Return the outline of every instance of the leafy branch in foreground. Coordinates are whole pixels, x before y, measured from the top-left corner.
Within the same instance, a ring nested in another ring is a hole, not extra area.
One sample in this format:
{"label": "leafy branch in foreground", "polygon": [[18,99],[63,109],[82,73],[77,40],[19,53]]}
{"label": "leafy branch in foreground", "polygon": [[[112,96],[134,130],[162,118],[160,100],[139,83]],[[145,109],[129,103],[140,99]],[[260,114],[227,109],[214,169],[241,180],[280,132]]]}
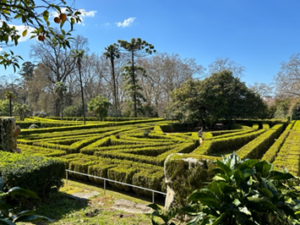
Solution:
{"label": "leafy branch in foreground", "polygon": [[[5,0],[1,1],[0,14],[0,48],[16,45],[18,44],[20,38],[31,34],[30,38],[35,38],[36,36],[40,42],[52,36],[51,41],[63,48],[70,47],[69,39],[70,41],[72,39],[71,34],[74,24],[80,22],[80,11],[72,9],[72,6],[67,5],[66,1],[62,0],[55,0],[50,2],[45,0],[39,1],[39,5],[35,3],[38,1],[32,0]],[[0,56],[0,64],[5,67],[12,65],[14,69],[19,68],[18,59],[22,59],[21,56],[14,56],[12,51],[9,52],[3,52]],[[55,32],[55,29],[51,26],[49,20],[54,11],[59,15],[54,18],[54,22],[59,23],[60,32]],[[20,21],[24,25],[24,29],[21,34],[20,34],[18,29],[13,25],[7,23]],[[70,31],[66,31],[62,28],[67,21],[70,25]],[[65,12],[61,11],[65,8]]]}

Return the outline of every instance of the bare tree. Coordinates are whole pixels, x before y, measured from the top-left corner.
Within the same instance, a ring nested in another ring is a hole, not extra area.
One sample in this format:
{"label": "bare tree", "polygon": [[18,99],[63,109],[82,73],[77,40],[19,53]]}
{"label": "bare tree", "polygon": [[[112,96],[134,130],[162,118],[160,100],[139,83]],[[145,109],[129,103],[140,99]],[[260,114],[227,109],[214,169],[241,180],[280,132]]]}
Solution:
{"label": "bare tree", "polygon": [[245,70],[245,67],[235,62],[236,61],[231,60],[227,57],[223,58],[217,58],[213,63],[209,64],[208,69],[209,67],[209,71],[208,72],[210,76],[212,73],[216,73],[220,72],[224,70],[228,70],[232,72],[235,77],[242,77]]}
{"label": "bare tree", "polygon": [[256,82],[254,84],[250,85],[249,84],[249,89],[253,90],[253,91],[261,96],[261,98],[265,99],[269,99],[272,98],[273,94],[273,91],[274,87],[272,83],[268,84],[264,83],[260,83]]}
{"label": "bare tree", "polygon": [[154,56],[150,58],[139,59],[137,63],[147,71],[147,77],[145,77],[140,80],[140,84],[143,89],[143,94],[146,99],[148,104],[155,106],[156,112],[160,115],[162,115],[162,112],[165,107],[167,102],[171,100],[170,93],[177,88],[188,79],[200,79],[204,77],[203,75],[204,68],[200,65],[196,63],[195,59],[191,58],[181,59],[178,54],[159,53]]}
{"label": "bare tree", "polygon": [[290,58],[288,62],[283,62],[282,61],[280,70],[275,78],[276,90],[276,96],[281,98],[292,97],[299,97],[300,95],[300,53],[296,54],[293,54]]}
{"label": "bare tree", "polygon": [[[31,57],[35,58],[37,62],[41,62],[44,66],[48,68],[50,72],[46,74],[47,79],[54,84],[58,82],[65,82],[68,76],[72,74],[75,70],[76,65],[76,61],[74,57],[71,57],[71,50],[76,49],[81,50],[86,49],[87,39],[81,36],[77,36],[72,44],[71,49],[62,49],[50,40],[46,40],[42,43],[38,43],[31,46]],[[63,98],[63,92],[61,90],[57,94],[57,98],[55,102],[55,115],[58,116],[60,115],[61,106],[61,101]]]}

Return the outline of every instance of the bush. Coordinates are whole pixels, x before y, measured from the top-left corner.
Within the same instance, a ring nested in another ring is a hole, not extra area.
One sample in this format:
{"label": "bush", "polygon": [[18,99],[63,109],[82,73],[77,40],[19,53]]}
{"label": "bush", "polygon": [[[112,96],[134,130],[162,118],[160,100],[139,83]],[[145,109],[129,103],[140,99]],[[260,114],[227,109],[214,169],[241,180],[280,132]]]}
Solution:
{"label": "bush", "polygon": [[290,116],[291,116],[291,120],[300,120],[300,101],[297,102],[292,106]]}
{"label": "bush", "polygon": [[22,188],[29,189],[37,193],[42,198],[46,197],[50,192],[53,187],[60,188],[63,184],[62,180],[65,175],[65,167],[64,162],[58,159],[52,158],[48,158],[37,156],[16,154],[3,152],[0,152],[0,156],[1,160],[0,165],[0,173],[3,179],[5,186],[4,184],[5,191],[11,188],[17,186]]}
{"label": "bush", "polygon": [[83,115],[82,105],[76,104],[77,105],[73,105],[65,107],[63,111],[63,115],[67,117],[79,117]]}

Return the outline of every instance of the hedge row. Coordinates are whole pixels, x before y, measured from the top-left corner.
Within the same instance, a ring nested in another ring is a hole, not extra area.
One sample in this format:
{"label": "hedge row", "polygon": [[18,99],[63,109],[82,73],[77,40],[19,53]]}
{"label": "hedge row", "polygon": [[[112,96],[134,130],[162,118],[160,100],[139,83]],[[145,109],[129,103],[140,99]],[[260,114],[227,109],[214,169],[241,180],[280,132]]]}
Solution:
{"label": "hedge row", "polygon": [[45,128],[33,129],[23,130],[22,133],[23,135],[27,134],[40,133],[59,132],[63,131],[67,131],[83,129],[99,128],[115,126],[131,125],[136,124],[156,122],[162,121],[164,119],[153,119],[149,120],[138,120],[134,121],[116,122],[104,122],[100,124],[85,125],[73,126],[59,127],[49,128]]}
{"label": "hedge row", "polygon": [[195,148],[195,144],[193,143],[185,143],[181,144],[178,144],[173,148],[161,154],[154,157],[153,156],[141,155],[134,154],[130,153],[124,153],[121,151],[95,151],[94,155],[99,156],[106,158],[113,158],[123,160],[123,159],[138,162],[147,163],[160,166],[163,166],[164,162],[164,161],[168,155],[175,153],[188,153],[192,152]]}
{"label": "hedge row", "polygon": [[300,121],[298,120],[297,120],[294,125],[294,126],[291,127],[291,129],[296,131],[300,131]]}
{"label": "hedge row", "polygon": [[[122,121],[139,120],[150,120],[154,118],[152,117],[105,117],[105,121]],[[83,121],[83,118],[81,117],[63,117],[63,120],[71,121],[75,121],[75,120],[79,121]],[[86,117],[85,120],[88,121],[99,121],[99,117]],[[44,119],[58,120],[62,120],[61,119],[60,117],[48,117]]]}
{"label": "hedge row", "polygon": [[282,132],[284,128],[284,124],[278,124],[273,127],[273,128],[268,130],[260,135],[256,138],[245,145],[236,152],[239,156],[239,157],[243,159],[247,158],[256,159],[260,159],[262,156],[269,148],[274,142],[274,139],[278,138],[279,136]]}
{"label": "hedge row", "polygon": [[[50,140],[54,138],[64,139],[69,137],[72,138],[77,137],[81,135],[90,135],[103,133],[116,130],[119,129],[125,129],[123,128],[125,127],[118,126],[116,127],[100,128],[86,129],[82,129],[76,130],[76,129],[68,131],[64,131],[44,133],[36,134],[37,133],[29,134],[23,134],[23,130],[18,138],[26,138],[26,140],[32,140],[41,139]],[[125,128],[130,129],[132,129],[132,126],[126,126]]]}
{"label": "hedge row", "polygon": [[20,148],[23,154],[29,154],[41,156],[50,157],[59,157],[67,154],[68,153],[64,150],[59,150],[55,149],[45,148],[39,146],[35,146],[29,145],[18,144],[18,148]]}
{"label": "hedge row", "polygon": [[[148,164],[123,160],[104,158],[99,157],[95,156],[89,156],[81,154],[72,154],[72,158],[67,156],[61,158],[66,162],[67,168],[74,171],[84,173],[91,175],[109,179],[121,182],[143,187],[159,191],[165,190],[163,179],[163,175],[164,176],[162,167],[160,167]],[[127,190],[125,191],[134,190],[136,193],[148,195],[152,194],[140,189],[135,188],[111,182],[109,182],[110,185],[120,190]],[[99,179],[70,173],[70,176],[73,177],[85,180],[89,180],[94,183],[99,184],[103,184],[103,181]]]}
{"label": "hedge row", "polygon": [[241,135],[231,137],[205,141],[197,148],[193,151],[194,154],[207,155],[209,155],[213,153],[219,153],[223,151],[233,150],[231,151],[233,151],[238,149],[264,132],[266,131],[264,130],[259,130],[257,131]]}
{"label": "hedge row", "polygon": [[60,188],[63,184],[62,179],[65,175],[65,167],[63,161],[55,158],[49,158],[38,156],[21,154],[17,154],[0,151],[0,174],[4,182],[6,190],[16,186],[24,188],[29,189],[37,193],[40,197],[44,197],[48,195],[50,191],[53,187]]}
{"label": "hedge row", "polygon": [[285,130],[275,142],[267,151],[264,155],[263,154],[262,160],[265,160],[271,163],[273,163],[273,162],[277,156],[277,155],[280,150],[286,139],[289,134],[290,130]]}
{"label": "hedge row", "polygon": [[[149,147],[155,147],[157,148],[165,146],[170,146],[170,144],[168,143],[149,143],[147,144],[143,143],[141,144],[123,145],[102,146],[99,146],[97,147],[92,144],[81,149],[80,152],[81,153],[89,155],[93,155],[96,151],[112,151],[126,149],[135,149]],[[102,139],[98,141],[101,142]],[[110,140],[110,137],[109,138]]]}
{"label": "hedge row", "polygon": [[299,152],[300,146],[300,140],[299,135],[300,137],[300,131],[291,130],[290,131],[286,139],[277,155],[277,156],[272,164],[276,167],[275,168],[280,170],[284,168],[285,168],[291,173],[294,175],[299,176],[300,150]]}

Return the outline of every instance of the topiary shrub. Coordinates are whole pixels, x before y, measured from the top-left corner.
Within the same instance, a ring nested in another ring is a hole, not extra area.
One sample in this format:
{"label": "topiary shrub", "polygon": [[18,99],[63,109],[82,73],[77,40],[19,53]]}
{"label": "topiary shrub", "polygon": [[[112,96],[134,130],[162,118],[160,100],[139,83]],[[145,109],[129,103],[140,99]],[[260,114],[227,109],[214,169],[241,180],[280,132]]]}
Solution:
{"label": "topiary shrub", "polygon": [[290,114],[291,120],[300,120],[300,101],[297,102],[292,106]]}

